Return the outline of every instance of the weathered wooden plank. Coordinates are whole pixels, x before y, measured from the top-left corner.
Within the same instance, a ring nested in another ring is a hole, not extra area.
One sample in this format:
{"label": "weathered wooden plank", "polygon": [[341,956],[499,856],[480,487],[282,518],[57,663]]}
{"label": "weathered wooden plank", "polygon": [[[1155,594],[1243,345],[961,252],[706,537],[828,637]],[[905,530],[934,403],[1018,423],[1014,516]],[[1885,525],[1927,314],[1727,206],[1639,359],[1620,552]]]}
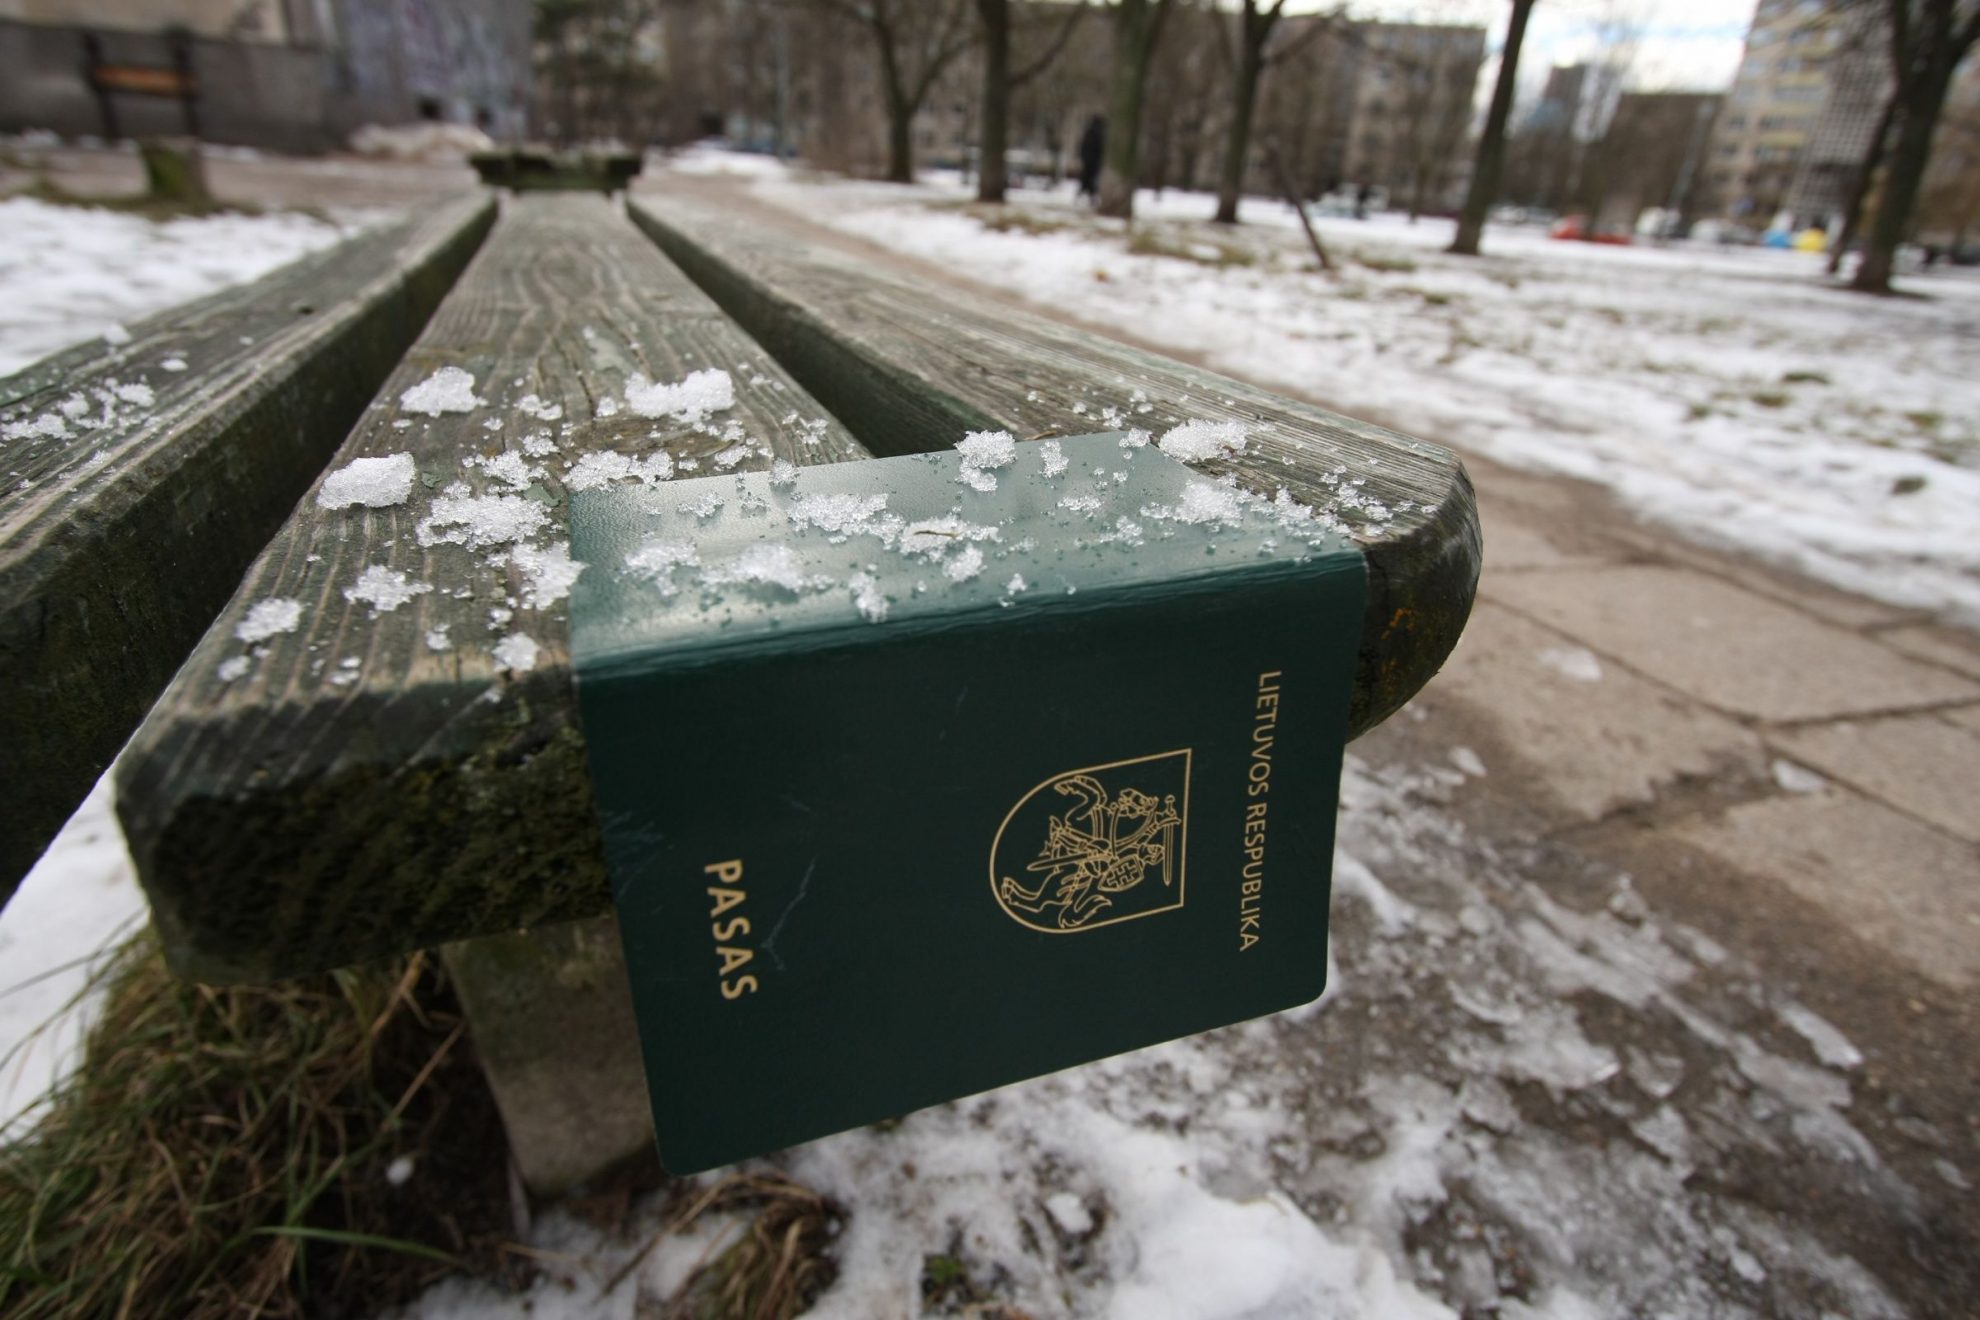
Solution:
{"label": "weathered wooden plank", "polygon": [[245,285],[145,320],[119,345],[97,341],[47,359],[0,383],[0,779],[7,805],[0,823],[0,903],[95,781],[238,582],[242,572],[335,448],[469,258],[494,218],[493,200],[476,196],[356,239]]}
{"label": "weathered wooden plank", "polygon": [[1454,646],[1469,612],[1482,560],[1473,488],[1459,460],[1443,448],[946,288],[939,296],[844,257],[808,247],[691,198],[670,194],[639,198],[630,205],[634,221],[877,454],[948,448],[967,431],[1001,427],[1023,438],[1135,426],[1157,433],[1189,420],[1240,421],[1252,435],[1241,454],[1198,465],[1269,497],[1282,487],[1298,501],[1341,518],[1366,553],[1369,597],[1350,721],[1352,737],[1397,711],[1435,672]]}
{"label": "weathered wooden plank", "polygon": [[[478,547],[433,540],[436,501],[458,482],[473,496],[512,494],[506,513],[539,522],[521,542],[542,550],[563,539],[567,473],[580,455],[610,450],[642,458],[663,452],[700,473],[767,465],[771,455],[806,463],[865,456],[848,434],[792,382],[603,197],[540,193],[510,199],[493,234],[333,461],[331,478],[354,459],[409,453],[418,475],[404,504],[324,509],[311,493],[267,548],[118,763],[119,812],[170,958],[183,974],[214,981],[284,977],[417,947],[610,910],[568,658],[566,604],[551,586],[533,596],[529,559],[503,540]],[[699,424],[638,414],[636,373],[665,384],[710,367],[730,373],[735,403]],[[422,415],[401,397],[445,367],[468,372],[480,404],[468,412]],[[431,586],[387,613],[345,595],[369,568]],[[235,634],[254,606],[273,599],[298,602],[296,628],[251,647]]]}

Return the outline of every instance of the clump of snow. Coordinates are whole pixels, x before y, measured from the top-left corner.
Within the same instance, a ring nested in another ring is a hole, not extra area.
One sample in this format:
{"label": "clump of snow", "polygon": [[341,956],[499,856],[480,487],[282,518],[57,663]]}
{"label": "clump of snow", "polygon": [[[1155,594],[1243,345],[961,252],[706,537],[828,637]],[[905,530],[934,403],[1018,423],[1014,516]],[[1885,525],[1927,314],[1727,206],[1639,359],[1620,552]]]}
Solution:
{"label": "clump of snow", "polygon": [[532,539],[550,519],[544,504],[520,495],[442,495],[434,500],[428,517],[416,526],[416,536],[422,546],[453,542],[475,549]]}
{"label": "clump of snow", "polygon": [[545,421],[556,421],[562,418],[564,411],[562,405],[547,402],[535,393],[529,393],[522,397],[515,405],[518,410],[529,416]]}
{"label": "clump of snow", "polygon": [[711,588],[733,585],[770,587],[794,595],[809,591],[825,590],[834,585],[834,579],[823,575],[804,573],[802,559],[789,545],[764,543],[751,546],[725,563],[705,567],[699,576],[703,586]]}
{"label": "clump of snow", "polygon": [[1043,475],[1056,478],[1066,472],[1069,466],[1069,460],[1064,453],[1061,443],[1057,440],[1046,440],[1039,444]]}
{"label": "clump of snow", "polygon": [[802,529],[813,528],[837,538],[858,534],[885,535],[898,531],[899,521],[886,515],[887,494],[859,495],[848,493],[826,492],[801,495],[792,501],[785,513],[792,526]]}
{"label": "clump of snow", "polygon": [[[1242,494],[1233,486],[1217,483],[1196,481],[1185,487],[1179,504],[1168,512],[1168,516],[1185,523],[1196,525],[1235,523],[1242,519],[1244,504]],[[1144,510],[1144,516],[1155,516]]]}
{"label": "clump of snow", "polygon": [[70,433],[65,418],[58,413],[48,412],[37,416],[31,420],[16,420],[0,425],[0,436],[8,440],[41,439],[66,439]]}
{"label": "clump of snow", "polygon": [[1458,746],[1451,749],[1450,758],[1453,764],[1464,774],[1473,778],[1484,777],[1487,773],[1487,769],[1483,761],[1473,749],[1467,746]]}
{"label": "clump of snow", "polygon": [[503,669],[516,674],[526,673],[535,667],[540,653],[539,643],[526,634],[518,632],[505,635],[493,649],[493,656]]}
{"label": "clump of snow", "polygon": [[801,470],[794,464],[783,458],[778,458],[773,461],[768,478],[768,483],[773,487],[790,487],[795,485]]}
{"label": "clump of snow", "polygon": [[1020,594],[1028,589],[1028,584],[1022,574],[1015,574],[1007,581],[1005,589],[1007,594],[1012,595]]}
{"label": "clump of snow", "polygon": [[404,410],[436,417],[446,413],[469,413],[484,402],[474,394],[474,377],[462,368],[449,366],[440,368],[427,378],[402,392],[399,403]]}
{"label": "clump of snow", "polygon": [[1842,1033],[1826,1020],[1800,1004],[1788,1003],[1777,1008],[1780,1018],[1805,1039],[1820,1061],[1831,1068],[1854,1069],[1863,1063],[1863,1055]]}
{"label": "clump of snow", "polygon": [[1183,461],[1204,461],[1219,458],[1243,450],[1248,438],[1244,427],[1234,422],[1216,422],[1205,420],[1192,420],[1169,430],[1161,438],[1157,445],[1163,452]]}
{"label": "clump of snow", "polygon": [[231,683],[246,675],[252,667],[252,662],[248,656],[240,655],[223,660],[215,669],[216,676],[223,682]]}
{"label": "clump of snow", "polygon": [[1601,681],[1603,673],[1599,660],[1591,651],[1578,646],[1544,648],[1535,656],[1541,664],[1577,682],[1594,683]]}
{"label": "clump of snow", "polygon": [[524,490],[543,475],[542,469],[528,463],[521,454],[507,450],[474,464],[478,466],[490,476],[516,490]]}
{"label": "clump of snow", "polygon": [[961,583],[975,578],[981,573],[985,562],[983,552],[976,545],[966,545],[943,565],[944,575],[952,582]]}
{"label": "clump of snow", "polygon": [[599,489],[616,481],[635,480],[650,485],[666,481],[672,477],[674,466],[671,456],[665,450],[656,450],[644,456],[636,457],[615,451],[593,451],[583,454],[565,475],[564,483],[572,492]]}
{"label": "clump of snow", "polygon": [[113,392],[119,400],[143,408],[152,407],[155,403],[155,395],[151,387],[141,382],[112,384]]}
{"label": "clump of snow", "polygon": [[387,507],[401,504],[409,497],[416,474],[416,464],[410,453],[403,452],[380,457],[361,457],[330,473],[325,479],[316,496],[316,504],[327,509],[339,509],[355,505],[370,507]]}
{"label": "clump of snow", "polygon": [[671,578],[675,570],[684,567],[699,567],[699,551],[693,542],[683,539],[669,539],[650,537],[625,557],[625,566],[633,574],[653,582],[663,596],[672,596],[679,590]]}
{"label": "clump of snow", "polygon": [[185,359],[174,356],[163,359],[160,363],[161,370],[176,373],[187,370],[188,365]]}
{"label": "clump of snow", "polygon": [[343,590],[346,600],[369,603],[372,608],[372,617],[394,611],[417,596],[434,590],[430,583],[410,579],[406,573],[382,565],[374,564],[365,568],[354,585]]}
{"label": "clump of snow", "polygon": [[396,1187],[404,1185],[412,1176],[415,1166],[415,1158],[410,1155],[401,1155],[391,1161],[384,1174],[389,1185]]}
{"label": "clump of snow", "polygon": [[628,379],[625,393],[627,406],[640,416],[653,418],[668,417],[691,424],[704,422],[710,414],[726,410],[734,405],[733,383],[729,373],[722,369],[711,368],[694,371],[678,383],[656,384],[640,373],[635,373]]}
{"label": "clump of snow", "polygon": [[509,563],[524,575],[525,582],[520,594],[522,603],[526,608],[543,609],[564,599],[586,566],[570,557],[569,541],[558,541],[543,547],[527,544],[517,545],[509,554]]}
{"label": "clump of snow", "polygon": [[131,339],[130,333],[122,324],[114,322],[103,329],[101,337],[106,343],[115,346],[122,346],[129,343]]}
{"label": "clump of snow", "polygon": [[994,491],[999,483],[993,471],[1008,466],[1016,460],[1016,440],[1008,431],[970,432],[955,447],[962,456],[958,480],[978,491],[986,493]]}
{"label": "clump of snow", "polygon": [[681,504],[679,510],[701,520],[711,518],[723,507],[725,502],[721,495],[713,491],[704,492]]}
{"label": "clump of snow", "polygon": [[451,625],[445,624],[439,624],[427,631],[424,636],[424,641],[429,650],[437,652],[442,652],[452,649],[452,643],[447,633]]}
{"label": "clump of snow", "polygon": [[1783,791],[1799,794],[1818,793],[1828,786],[1828,780],[1818,773],[1784,758],[1777,758],[1771,763],[1770,772],[1775,782]]}
{"label": "clump of snow", "polygon": [[251,645],[295,630],[300,623],[302,611],[301,601],[292,598],[268,597],[255,602],[236,626],[235,635],[238,639]]}
{"label": "clump of snow", "polygon": [[868,622],[877,623],[884,621],[889,613],[890,603],[880,588],[877,580],[872,574],[863,572],[853,575],[848,582],[855,607]]}
{"label": "clump of snow", "polygon": [[1150,432],[1141,428],[1130,428],[1120,441],[1118,445],[1124,450],[1133,450],[1147,447],[1151,443],[1152,437]]}

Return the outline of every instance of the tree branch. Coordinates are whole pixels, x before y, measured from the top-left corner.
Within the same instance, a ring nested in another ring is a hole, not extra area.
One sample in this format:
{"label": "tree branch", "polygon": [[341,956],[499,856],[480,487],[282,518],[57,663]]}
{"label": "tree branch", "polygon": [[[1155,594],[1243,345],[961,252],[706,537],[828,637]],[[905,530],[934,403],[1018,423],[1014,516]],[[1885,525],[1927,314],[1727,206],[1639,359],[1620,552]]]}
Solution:
{"label": "tree branch", "polygon": [[1084,3],[1072,7],[1068,17],[1042,55],[1031,64],[1010,74],[1008,81],[1013,88],[1023,85],[1042,72],[1054,62],[1086,15]]}

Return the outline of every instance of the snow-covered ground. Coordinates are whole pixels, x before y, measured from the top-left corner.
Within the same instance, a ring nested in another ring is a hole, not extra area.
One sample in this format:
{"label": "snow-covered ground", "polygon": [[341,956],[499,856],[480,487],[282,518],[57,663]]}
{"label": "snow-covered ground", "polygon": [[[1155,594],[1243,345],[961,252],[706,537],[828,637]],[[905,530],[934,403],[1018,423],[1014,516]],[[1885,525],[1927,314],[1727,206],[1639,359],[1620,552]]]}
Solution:
{"label": "snow-covered ground", "polygon": [[1925,296],[1871,300],[1825,284],[1818,255],[1762,249],[1611,247],[1548,240],[1539,230],[1490,228],[1483,260],[1449,257],[1450,222],[1389,215],[1317,222],[1342,270],[1335,279],[1316,274],[1289,207],[1250,198],[1236,230],[1208,224],[1215,200],[1201,194],[1141,195],[1134,252],[1119,227],[1076,208],[1067,191],[1016,190],[1012,209],[1029,223],[988,226],[953,182],[898,186],[798,178],[755,156],[728,164],[704,150],[692,168],[753,178],[757,195],[886,246],[1267,384],[1297,391],[1339,410],[1513,465],[1581,477],[1610,487],[1634,509],[1700,540],[1737,548],[1855,591],[1980,627],[1980,380],[1980,273],[1944,270],[1900,281]]}
{"label": "snow-covered ground", "polygon": [[121,327],[122,323],[253,278],[349,235],[352,227],[300,213],[230,214],[156,222],[116,211],[60,205],[19,197],[0,200],[0,377],[65,347]]}

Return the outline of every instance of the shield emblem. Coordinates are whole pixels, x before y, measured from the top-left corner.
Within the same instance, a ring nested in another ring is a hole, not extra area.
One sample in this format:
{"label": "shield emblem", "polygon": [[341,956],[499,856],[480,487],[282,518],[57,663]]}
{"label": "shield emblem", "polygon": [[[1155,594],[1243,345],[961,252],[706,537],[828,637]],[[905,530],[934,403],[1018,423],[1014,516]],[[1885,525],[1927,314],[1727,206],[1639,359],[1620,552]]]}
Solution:
{"label": "shield emblem", "polygon": [[1054,934],[1078,933],[1183,907],[1185,898],[1185,859],[1191,753],[1188,748],[1067,771],[1037,784],[1014,805],[996,832],[990,862],[990,884],[997,903],[1008,916],[1031,929]]}

